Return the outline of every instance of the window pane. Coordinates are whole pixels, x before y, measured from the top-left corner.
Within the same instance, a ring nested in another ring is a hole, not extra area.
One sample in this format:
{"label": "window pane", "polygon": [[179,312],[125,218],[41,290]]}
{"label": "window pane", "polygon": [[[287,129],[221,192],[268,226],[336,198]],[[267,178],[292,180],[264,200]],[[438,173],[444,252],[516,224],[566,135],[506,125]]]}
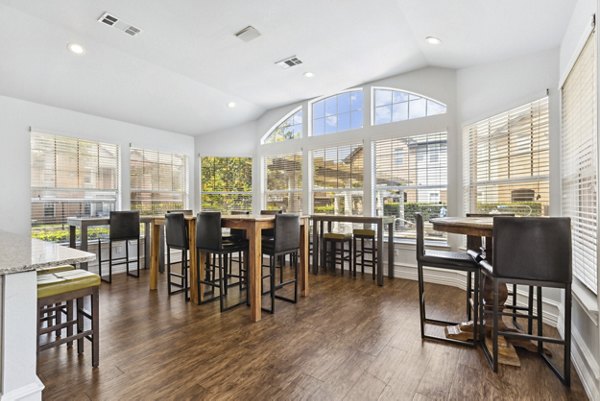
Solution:
{"label": "window pane", "polygon": [[[432,217],[443,216],[447,212],[447,137],[446,133],[435,133],[375,141],[376,215],[396,216],[394,236],[397,238],[415,239],[415,212],[420,212],[424,214],[427,220]],[[445,241],[445,234],[434,232],[428,224],[425,232],[428,240],[440,239]]]}
{"label": "window pane", "polygon": [[323,118],[318,118],[320,119],[315,119],[313,122],[313,135],[317,136],[322,135],[325,133],[325,119]]}
{"label": "window pane", "polygon": [[362,110],[360,111],[353,111],[351,114],[351,129],[355,129],[362,128],[363,126],[363,115]]}
{"label": "window pane", "polygon": [[375,92],[375,106],[377,107],[389,105],[392,103],[392,90],[376,89]]}
{"label": "window pane", "polygon": [[185,208],[185,202],[187,195],[187,164],[185,155],[175,154],[135,148],[131,148],[130,155],[131,209],[140,211],[142,215],[164,214],[168,210]]}
{"label": "window pane", "polygon": [[[391,122],[395,122],[439,114],[446,113],[446,106],[442,103],[427,99],[421,96],[398,90],[376,89],[375,92],[374,113],[375,114],[374,125],[383,124]],[[389,119],[381,115],[378,116],[378,109],[384,105],[391,105],[391,115]]]}
{"label": "window pane", "polygon": [[202,157],[200,161],[201,163],[201,205],[203,210],[213,210],[228,213],[232,210],[251,210],[252,186],[252,158],[246,157]]}
{"label": "window pane", "polygon": [[339,131],[344,131],[350,129],[350,113],[344,113],[337,116],[338,119],[337,123],[337,127]]}
{"label": "window pane", "polygon": [[446,106],[436,102],[428,100],[427,103],[427,115],[429,116],[446,113]]}
{"label": "window pane", "polygon": [[332,96],[334,97],[330,97],[325,100],[325,115],[328,116],[335,116],[337,113],[337,96]]}
{"label": "window pane", "polygon": [[301,108],[289,117],[271,130],[269,134],[264,138],[263,143],[274,143],[283,141],[296,139],[301,137],[302,129],[302,110]]}
{"label": "window pane", "polygon": [[391,122],[392,115],[391,110],[391,106],[384,106],[382,107],[377,107],[375,110],[375,125],[383,124]]}
{"label": "window pane", "polygon": [[393,116],[392,121],[400,121],[407,120],[409,119],[408,112],[408,102],[401,102],[403,103],[398,103],[393,105],[392,116]]}
{"label": "window pane", "polygon": [[426,116],[426,99],[420,98],[415,99],[417,100],[411,100],[409,103],[409,118],[411,119],[418,118]]}
{"label": "window pane", "polygon": [[313,103],[313,114],[312,135],[316,136],[338,132],[362,127],[363,123],[362,118],[362,90],[344,92]]}
{"label": "window pane", "polygon": [[302,209],[302,153],[292,153],[265,157],[264,166],[264,176],[266,177],[265,190],[265,204],[268,209],[282,209],[289,212],[300,212]]}
{"label": "window pane", "polygon": [[337,96],[338,105],[338,109],[337,112],[340,113],[346,113],[350,112],[350,94],[348,91]]}

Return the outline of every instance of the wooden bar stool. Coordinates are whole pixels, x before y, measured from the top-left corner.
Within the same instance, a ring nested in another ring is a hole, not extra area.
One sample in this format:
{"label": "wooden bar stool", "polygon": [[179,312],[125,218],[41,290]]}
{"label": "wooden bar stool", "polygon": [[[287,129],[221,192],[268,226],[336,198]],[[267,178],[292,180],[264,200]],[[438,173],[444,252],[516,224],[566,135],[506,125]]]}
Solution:
{"label": "wooden bar stool", "polygon": [[[37,279],[38,312],[37,323],[37,352],[67,343],[69,347],[72,346],[73,341],[77,340],[78,355],[84,352],[84,339],[88,339],[92,344],[92,367],[98,367],[99,363],[99,288],[101,280],[99,275],[83,270],[78,269],[38,274]],[[43,315],[50,309],[56,313],[60,313],[64,307],[67,311],[67,321],[53,323]],[[57,331],[61,332],[66,327],[67,337],[58,336],[41,345],[40,337]],[[90,296],[91,306],[91,311],[84,310],[84,298]],[[90,319],[91,325],[89,329],[85,329],[84,318]],[[73,302],[76,302],[75,317],[73,307]]]}
{"label": "wooden bar stool", "polygon": [[[330,265],[335,273],[336,264],[340,263],[341,273],[343,276],[344,272],[344,262],[349,262],[349,272],[352,272],[352,234],[337,233],[333,233],[329,232],[322,235],[323,241],[324,263],[326,267]],[[348,244],[348,248],[346,249],[346,244]]]}
{"label": "wooden bar stool", "polygon": [[[372,279],[375,280],[376,276],[377,254],[376,230],[366,229],[353,229],[353,267],[352,271],[355,278],[357,265],[360,265],[362,274],[364,275],[364,266],[372,268]],[[370,259],[365,259],[365,255],[370,255]],[[358,242],[360,242],[360,247],[358,246]]]}

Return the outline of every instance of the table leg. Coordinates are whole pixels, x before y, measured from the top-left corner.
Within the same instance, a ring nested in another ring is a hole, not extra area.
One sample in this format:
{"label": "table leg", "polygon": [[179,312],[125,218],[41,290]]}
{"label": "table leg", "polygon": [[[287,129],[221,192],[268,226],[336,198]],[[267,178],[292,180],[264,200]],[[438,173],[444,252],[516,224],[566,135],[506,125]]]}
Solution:
{"label": "table leg", "polygon": [[261,268],[262,263],[261,236],[261,229],[257,227],[256,222],[253,222],[248,231],[249,237],[249,260],[250,296],[251,319],[253,322],[257,322],[261,320]]}
{"label": "table leg", "polygon": [[[205,292],[205,284],[202,283],[206,280],[206,271],[205,266],[206,264],[207,252],[203,251],[200,251],[200,255],[199,264],[196,266],[197,270],[195,274],[195,278],[192,282],[192,286],[196,286],[197,290],[197,298],[191,300],[197,304],[204,302]],[[198,283],[198,272],[199,274],[200,283]]]}
{"label": "table leg", "polygon": [[158,271],[159,259],[159,245],[160,237],[161,225],[153,223],[152,225],[151,244],[151,248],[150,255],[151,259],[150,272],[150,290],[156,290],[157,288]]}
{"label": "table leg", "polygon": [[150,259],[151,249],[150,251],[151,245],[151,232],[150,223],[145,221],[144,226],[144,260],[145,258],[144,265],[144,269],[148,269],[150,265]]}
{"label": "table leg", "polygon": [[[88,252],[88,228],[86,223],[82,221],[81,230],[81,235],[80,250]],[[80,264],[80,268],[84,270],[88,270],[88,264],[89,263],[85,262]],[[101,249],[99,249],[98,252],[101,252]]]}
{"label": "table leg", "polygon": [[384,282],[383,275],[383,225],[380,220],[377,224],[377,284],[382,287]]}
{"label": "table leg", "polygon": [[196,243],[196,219],[187,220],[188,225],[188,229],[189,265],[189,276],[190,297],[191,301],[197,304],[199,297],[199,290],[197,283],[197,274],[198,270],[196,252],[197,252]]}
{"label": "table leg", "polygon": [[319,240],[318,234],[317,221],[313,221],[313,251],[312,266],[313,274],[318,274],[318,267],[319,247]]}
{"label": "table leg", "polygon": [[304,223],[301,227],[300,246],[300,270],[299,275],[301,296],[308,296],[309,292],[309,284],[308,280],[309,268],[308,260],[309,256],[309,223],[307,218]]}
{"label": "table leg", "polygon": [[390,278],[394,278],[394,223],[390,223],[388,226],[388,277]]}
{"label": "table leg", "polygon": [[[326,247],[324,243],[323,244],[324,225],[324,221],[321,221],[320,224],[319,238],[319,242],[323,245],[323,248],[320,253],[320,258],[321,260],[320,265],[321,267],[325,267],[325,257]],[[329,229],[331,229],[331,225],[329,223]],[[319,268],[319,266],[317,266],[317,271]]]}
{"label": "table leg", "polygon": [[70,225],[69,228],[69,244],[70,248],[76,248],[76,226],[72,225]]}

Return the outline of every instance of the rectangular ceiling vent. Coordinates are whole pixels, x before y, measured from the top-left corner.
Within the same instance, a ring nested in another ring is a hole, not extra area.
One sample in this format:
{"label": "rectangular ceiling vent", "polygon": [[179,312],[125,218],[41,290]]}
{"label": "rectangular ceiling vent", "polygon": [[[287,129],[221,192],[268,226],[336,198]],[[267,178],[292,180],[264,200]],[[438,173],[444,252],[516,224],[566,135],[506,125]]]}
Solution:
{"label": "rectangular ceiling vent", "polygon": [[284,69],[286,69],[303,63],[302,62],[301,60],[295,56],[291,56],[276,62],[274,63]]}
{"label": "rectangular ceiling vent", "polygon": [[247,27],[236,33],[235,32],[235,36],[242,40],[246,42],[248,42],[259,37],[261,35],[260,32],[253,27],[251,26],[247,26]]}
{"label": "rectangular ceiling vent", "polygon": [[131,36],[135,36],[141,33],[141,29],[138,28],[130,24],[126,23],[122,21],[117,17],[113,15],[106,12],[97,21],[113,27]]}

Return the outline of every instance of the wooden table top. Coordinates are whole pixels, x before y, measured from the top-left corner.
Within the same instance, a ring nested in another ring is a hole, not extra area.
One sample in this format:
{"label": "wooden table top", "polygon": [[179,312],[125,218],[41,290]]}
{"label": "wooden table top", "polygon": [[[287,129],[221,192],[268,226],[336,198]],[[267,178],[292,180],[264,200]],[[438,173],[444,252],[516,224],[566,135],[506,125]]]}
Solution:
{"label": "wooden table top", "polygon": [[452,233],[463,234],[467,235],[491,237],[493,229],[493,217],[443,217],[441,218],[434,218],[429,221],[433,224],[434,230]]}

